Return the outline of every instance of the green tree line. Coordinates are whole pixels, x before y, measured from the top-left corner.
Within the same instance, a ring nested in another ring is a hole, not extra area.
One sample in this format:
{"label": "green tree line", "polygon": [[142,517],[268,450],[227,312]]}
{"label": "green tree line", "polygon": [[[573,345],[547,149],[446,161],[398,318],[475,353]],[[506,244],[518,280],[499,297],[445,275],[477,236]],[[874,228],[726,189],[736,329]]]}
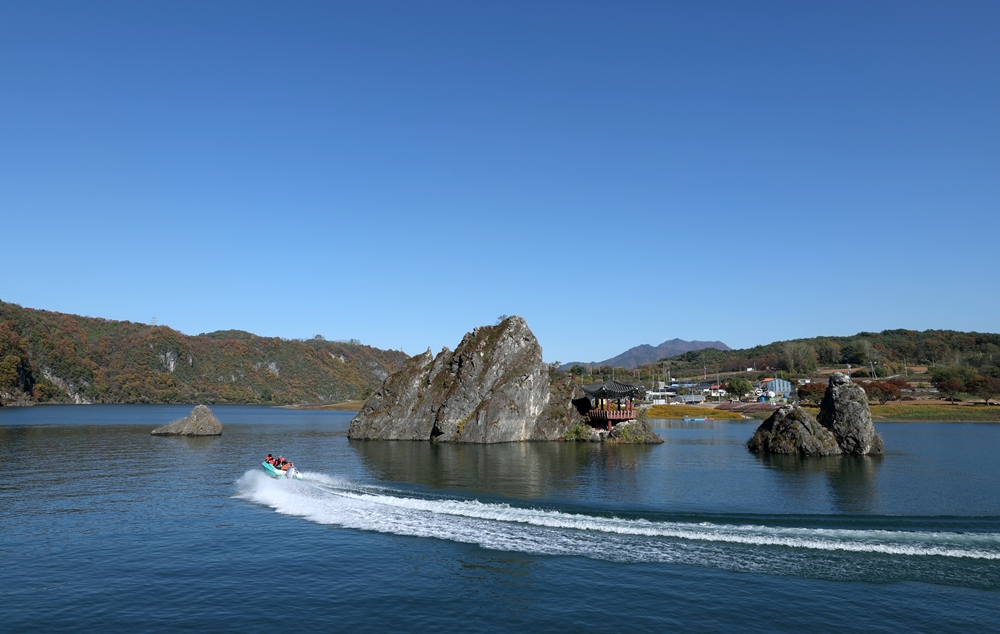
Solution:
{"label": "green tree line", "polygon": [[715,349],[704,349],[661,360],[654,365],[662,365],[668,362],[676,373],[701,371],[707,367],[710,371],[733,372],[753,368],[760,371],[769,369],[804,375],[814,371],[819,366],[851,365],[857,368],[875,368],[876,378],[902,373],[904,364],[949,367],[962,366],[972,368],[977,375],[1000,377],[1000,334],[937,330],[917,331],[898,329],[878,333],[864,332],[849,337],[819,337],[778,342],[746,349],[724,351]]}

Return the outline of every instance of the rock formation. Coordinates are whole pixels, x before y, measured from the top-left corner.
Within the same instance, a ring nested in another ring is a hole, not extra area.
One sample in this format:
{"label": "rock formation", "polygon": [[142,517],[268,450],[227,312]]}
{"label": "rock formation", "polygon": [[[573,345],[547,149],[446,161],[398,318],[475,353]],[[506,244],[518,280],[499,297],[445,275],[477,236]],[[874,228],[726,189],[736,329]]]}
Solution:
{"label": "rock formation", "polygon": [[822,456],[842,454],[859,455],[883,453],[882,438],[875,432],[866,395],[862,387],[853,383],[845,374],[837,372],[832,375],[816,419],[799,406],[782,406],[762,423],[748,443],[748,448],[755,453],[796,454],[811,456]]}
{"label": "rock formation", "polygon": [[819,424],[815,418],[799,406],[787,405],[781,407],[760,425],[748,443],[749,450],[756,453],[787,454],[798,454],[810,456],[821,456],[836,455],[842,453],[833,432]]}
{"label": "rock formation", "polygon": [[350,425],[349,438],[376,440],[433,440],[438,442],[487,443],[559,439],[584,419],[574,403],[585,396],[569,376],[557,373],[543,362],[541,346],[522,318],[513,315],[496,325],[477,328],[466,335],[454,352],[446,348],[433,358],[430,350],[409,360],[403,370],[391,375],[367,401]]}
{"label": "rock formation", "polygon": [[646,420],[630,420],[616,423],[609,432],[603,428],[594,427],[583,421],[570,430],[562,439],[567,441],[590,442],[602,442],[626,444],[659,444],[665,441],[656,434]]}
{"label": "rock formation", "polygon": [[875,431],[866,394],[861,386],[851,382],[845,374],[837,372],[831,375],[828,388],[820,405],[820,411],[817,417],[819,423],[833,432],[843,453],[852,455],[881,454],[883,450],[883,443],[879,434]]}
{"label": "rock formation", "polygon": [[197,405],[188,416],[153,430],[150,435],[162,436],[171,435],[194,436],[217,436],[222,434],[222,424],[206,405]]}

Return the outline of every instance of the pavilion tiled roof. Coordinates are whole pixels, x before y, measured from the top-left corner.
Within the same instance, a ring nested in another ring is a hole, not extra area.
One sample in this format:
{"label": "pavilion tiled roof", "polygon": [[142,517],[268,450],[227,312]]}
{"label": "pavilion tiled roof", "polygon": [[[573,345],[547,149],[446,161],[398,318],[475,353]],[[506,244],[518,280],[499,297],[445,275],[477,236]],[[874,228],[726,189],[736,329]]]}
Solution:
{"label": "pavilion tiled roof", "polygon": [[637,385],[623,383],[616,381],[607,381],[600,384],[589,385],[583,386],[584,392],[591,396],[601,398],[621,398],[630,397],[641,390]]}

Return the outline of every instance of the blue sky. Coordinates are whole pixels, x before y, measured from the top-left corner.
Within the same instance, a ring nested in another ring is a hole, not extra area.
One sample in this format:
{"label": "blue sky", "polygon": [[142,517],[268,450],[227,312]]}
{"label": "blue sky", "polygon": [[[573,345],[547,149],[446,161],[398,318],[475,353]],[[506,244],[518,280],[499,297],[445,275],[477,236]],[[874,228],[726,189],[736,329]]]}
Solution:
{"label": "blue sky", "polygon": [[547,361],[602,360],[636,344],[674,339],[718,339],[739,348],[781,339],[894,328],[1000,331],[1000,295],[995,277],[1000,261],[1000,5],[994,2],[566,3],[371,2],[367,3],[7,3],[0,5],[0,221],[3,227],[1,300],[50,310],[169,325],[189,334],[234,327],[269,336],[347,338],[413,353],[457,344],[464,332],[509,313],[523,315],[542,343]]}

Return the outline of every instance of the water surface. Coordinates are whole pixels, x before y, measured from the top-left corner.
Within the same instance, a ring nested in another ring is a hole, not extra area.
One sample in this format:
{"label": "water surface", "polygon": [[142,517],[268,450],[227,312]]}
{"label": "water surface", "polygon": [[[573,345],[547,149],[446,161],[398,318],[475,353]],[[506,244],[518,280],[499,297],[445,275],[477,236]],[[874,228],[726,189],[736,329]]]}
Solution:
{"label": "water surface", "polygon": [[[758,423],[655,421],[663,446],[622,446],[570,443],[522,443],[486,446],[348,440],[345,433],[352,414],[234,406],[213,408],[226,429],[220,438],[153,438],[148,431],[190,411],[178,406],[67,406],[0,410],[0,618],[12,628],[35,630],[261,631],[280,618],[299,629],[545,631],[663,630],[675,627],[688,631],[850,629],[881,631],[961,631],[994,629],[1000,615],[1000,468],[993,455],[1000,444],[1000,424],[879,423],[888,451],[884,457],[806,459],[754,456],[743,445]],[[291,457],[307,477],[302,482],[270,480],[258,466],[268,451]]]}

